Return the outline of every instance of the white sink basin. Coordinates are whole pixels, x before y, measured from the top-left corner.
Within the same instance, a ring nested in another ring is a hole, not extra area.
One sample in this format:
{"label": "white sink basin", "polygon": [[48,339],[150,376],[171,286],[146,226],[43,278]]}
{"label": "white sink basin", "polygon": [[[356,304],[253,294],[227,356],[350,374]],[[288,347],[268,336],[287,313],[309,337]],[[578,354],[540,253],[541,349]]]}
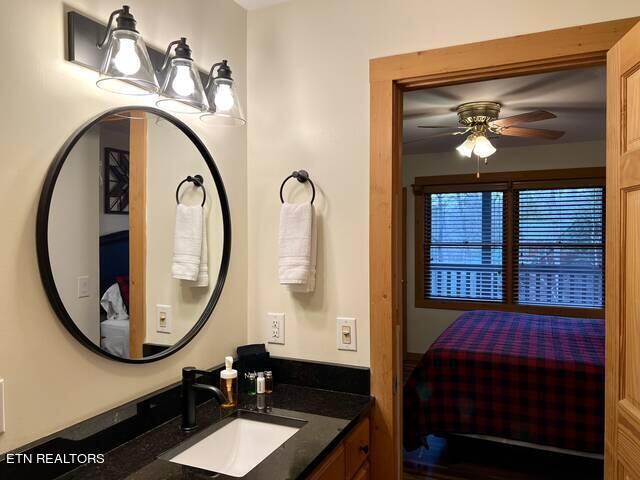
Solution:
{"label": "white sink basin", "polygon": [[237,477],[244,476],[298,431],[300,427],[276,424],[242,418],[236,418],[180,453],[167,459],[172,462]]}

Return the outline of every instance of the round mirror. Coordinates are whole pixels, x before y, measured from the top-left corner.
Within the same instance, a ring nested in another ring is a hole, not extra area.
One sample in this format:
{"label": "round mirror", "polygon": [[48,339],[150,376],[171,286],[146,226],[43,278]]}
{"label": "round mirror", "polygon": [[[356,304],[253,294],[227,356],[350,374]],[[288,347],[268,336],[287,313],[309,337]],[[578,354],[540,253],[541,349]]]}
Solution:
{"label": "round mirror", "polygon": [[42,280],[49,299],[60,320],[73,336],[93,351],[119,361],[134,363],[154,361],[176,352],[193,338],[211,315],[222,290],[229,263],[231,230],[228,202],[221,177],[209,152],[192,130],[179,120],[158,109],[146,107],[128,107],[111,110],[86,123],[64,145],[49,169],[40,200],[37,222],[37,251]]}

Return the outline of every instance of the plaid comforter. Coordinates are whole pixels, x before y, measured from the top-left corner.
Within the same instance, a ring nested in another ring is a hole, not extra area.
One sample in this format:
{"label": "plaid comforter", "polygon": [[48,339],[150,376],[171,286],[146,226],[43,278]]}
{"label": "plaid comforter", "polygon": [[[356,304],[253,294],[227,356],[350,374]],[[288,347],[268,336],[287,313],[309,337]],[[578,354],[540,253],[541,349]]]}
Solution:
{"label": "plaid comforter", "polygon": [[404,445],[406,450],[411,451],[423,444],[424,437],[429,434],[466,433],[487,435],[581,451],[602,453],[604,432],[604,320],[582,319],[487,311],[471,311],[463,314],[445,330],[423,357],[404,387]]}

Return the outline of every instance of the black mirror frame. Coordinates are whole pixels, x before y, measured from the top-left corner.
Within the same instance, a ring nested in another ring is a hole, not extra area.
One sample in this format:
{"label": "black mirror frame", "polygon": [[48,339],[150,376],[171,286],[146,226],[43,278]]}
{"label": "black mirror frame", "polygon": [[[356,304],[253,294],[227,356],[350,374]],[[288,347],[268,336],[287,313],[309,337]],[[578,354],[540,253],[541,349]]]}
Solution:
{"label": "black mirror frame", "polygon": [[[43,185],[37,212],[36,235],[36,246],[39,270],[44,289],[51,304],[61,323],[74,338],[91,351],[109,359],[125,363],[140,364],[157,361],[175,353],[188,344],[197,334],[209,319],[221,295],[229,267],[231,247],[231,223],[229,205],[223,181],[211,154],[193,130],[180,120],[164,111],[153,107],[141,106],[129,106],[111,109],[98,115],[83,125],[66,141],[58,152],[49,168]],[[48,240],[48,231],[50,206],[57,179],[67,157],[79,139],[91,128],[106,117],[133,110],[142,111],[156,115],[170,122],[183,132],[193,143],[203,157],[213,177],[218,193],[221,208],[224,232],[222,259],[217,282],[209,300],[202,314],[196,323],[182,339],[172,346],[160,353],[139,359],[122,358],[103,350],[83,334],[70,316],[63,303],[55,284],[49,255]]]}

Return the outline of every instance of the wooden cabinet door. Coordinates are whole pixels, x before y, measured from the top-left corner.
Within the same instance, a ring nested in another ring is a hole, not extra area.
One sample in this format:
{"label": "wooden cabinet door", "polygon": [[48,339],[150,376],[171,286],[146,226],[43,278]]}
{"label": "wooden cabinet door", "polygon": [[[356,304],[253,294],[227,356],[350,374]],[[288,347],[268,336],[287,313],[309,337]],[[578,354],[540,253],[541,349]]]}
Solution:
{"label": "wooden cabinet door", "polygon": [[607,229],[606,252],[606,342],[605,480],[640,479],[640,23],[634,27],[609,51],[607,59]]}
{"label": "wooden cabinet door", "polygon": [[345,441],[345,453],[346,475],[346,479],[352,479],[360,467],[368,459],[370,440],[370,434],[369,419],[366,418],[358,425]]}
{"label": "wooden cabinet door", "polygon": [[340,444],[310,476],[308,480],[345,480],[345,449],[343,444]]}

